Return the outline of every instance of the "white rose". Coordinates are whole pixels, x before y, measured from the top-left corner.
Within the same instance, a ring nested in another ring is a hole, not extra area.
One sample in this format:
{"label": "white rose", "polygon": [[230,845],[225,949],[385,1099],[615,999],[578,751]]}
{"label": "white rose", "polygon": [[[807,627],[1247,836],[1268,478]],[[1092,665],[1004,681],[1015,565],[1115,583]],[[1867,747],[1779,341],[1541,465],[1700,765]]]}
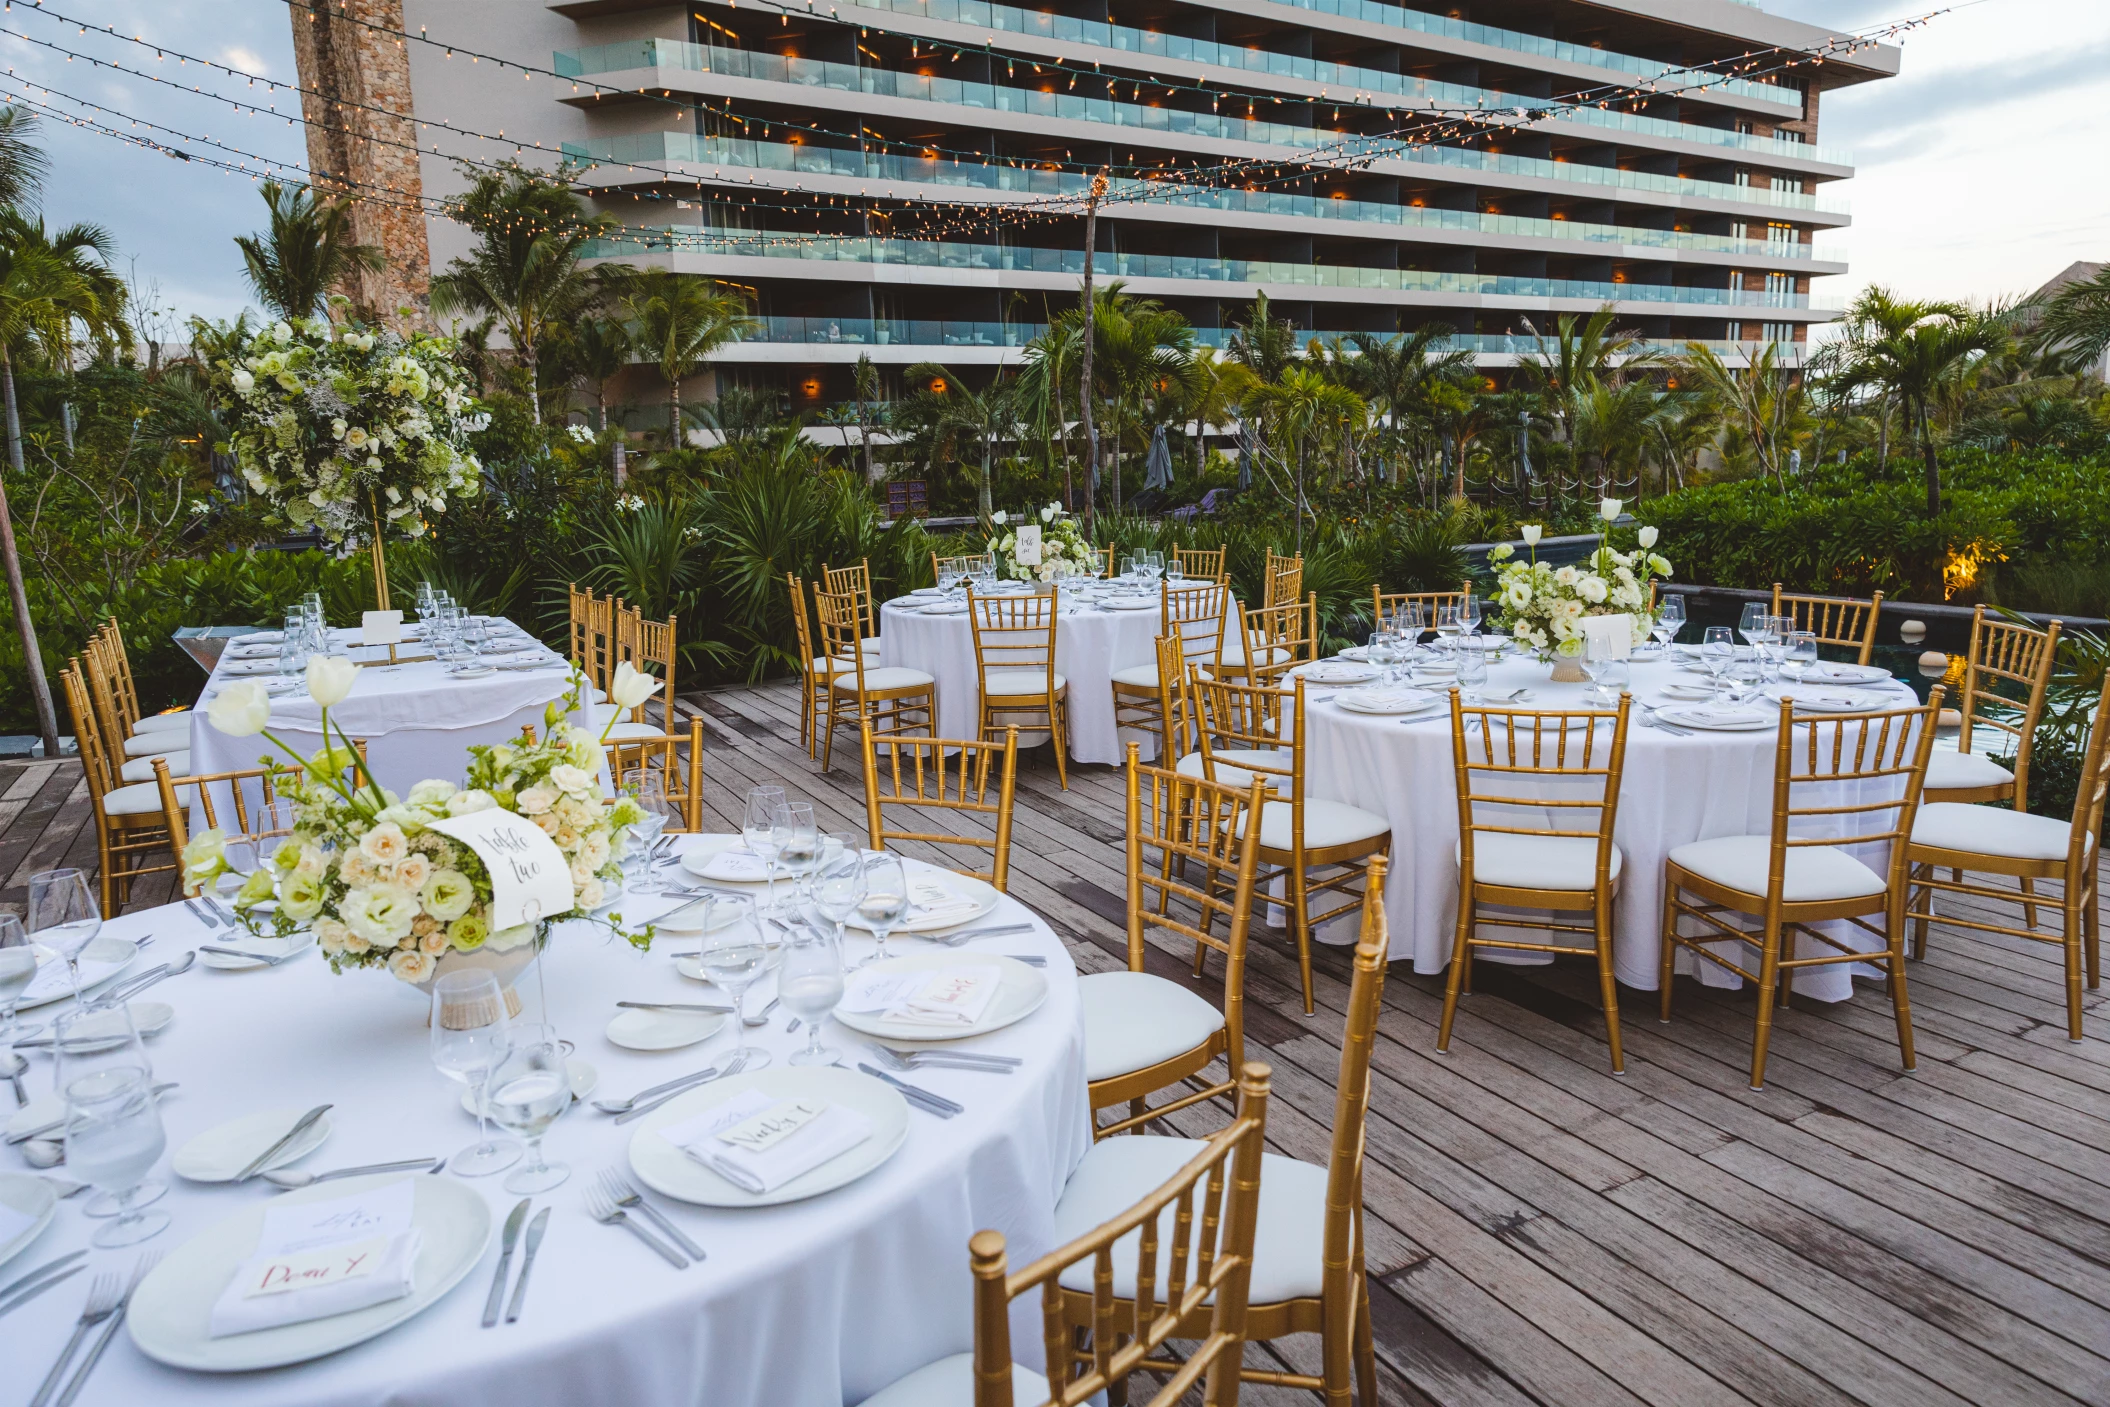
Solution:
{"label": "white rose", "polygon": [[309,693],[321,707],[328,708],[340,703],[349,694],[361,668],[340,656],[318,655],[309,660],[306,671],[306,682]]}
{"label": "white rose", "polygon": [[445,802],[454,795],[457,789],[453,783],[438,779],[428,779],[419,782],[413,786],[406,799],[407,804],[424,807],[431,806],[444,806]]}
{"label": "white rose", "polygon": [[208,718],[215,728],[225,734],[235,737],[251,736],[260,733],[269,721],[271,708],[269,695],[264,684],[258,681],[243,681],[226,686],[208,705]]}
{"label": "white rose", "polygon": [[1659,530],[1654,525],[1647,525],[1640,528],[1637,535],[1637,540],[1640,547],[1644,549],[1650,549],[1654,547],[1659,538]]}
{"label": "white rose", "polygon": [[388,970],[400,980],[413,985],[423,982],[430,978],[435,966],[434,956],[414,948],[399,950],[392,954],[388,961]]}
{"label": "white rose", "polygon": [[595,831],[585,836],[579,856],[587,865],[589,871],[598,871],[607,864],[610,857],[610,843],[606,832]]}
{"label": "white rose", "polygon": [[618,664],[608,690],[611,701],[619,708],[626,711],[639,707],[660,689],[660,681],[650,675],[638,671],[626,661]]}
{"label": "white rose", "polygon": [[433,872],[433,865],[424,855],[411,854],[395,865],[394,882],[400,887],[413,892],[422,890]]}
{"label": "white rose", "polygon": [[1577,583],[1577,591],[1584,600],[1593,604],[1603,603],[1610,592],[1608,586],[1601,578],[1594,576],[1586,576]]}
{"label": "white rose", "polygon": [[559,764],[550,770],[548,782],[562,792],[573,794],[593,792],[597,785],[597,780],[592,772],[569,764]]}
{"label": "white rose", "polygon": [[404,859],[409,853],[408,842],[401,828],[392,822],[376,825],[364,835],[359,844],[359,850],[367,859],[379,864],[390,864]]}
{"label": "white rose", "polygon": [[478,789],[459,792],[449,798],[446,808],[451,815],[467,815],[496,807],[497,802],[488,792]]}
{"label": "white rose", "polygon": [[231,382],[237,393],[246,395],[253,390],[255,383],[254,375],[246,369],[236,368],[231,375]]}
{"label": "white rose", "polygon": [[605,889],[601,880],[595,877],[589,877],[577,885],[576,891],[578,908],[589,910],[597,908],[606,900]]}
{"label": "white rose", "polygon": [[550,811],[557,799],[557,794],[550,786],[537,784],[518,793],[516,799],[520,812],[530,816],[540,815]]}

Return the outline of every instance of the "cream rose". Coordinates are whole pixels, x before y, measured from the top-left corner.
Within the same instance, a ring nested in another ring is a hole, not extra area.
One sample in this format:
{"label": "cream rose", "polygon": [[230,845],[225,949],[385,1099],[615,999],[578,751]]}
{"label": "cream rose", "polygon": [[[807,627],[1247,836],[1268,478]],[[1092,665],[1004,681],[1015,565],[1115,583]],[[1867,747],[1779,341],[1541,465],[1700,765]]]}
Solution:
{"label": "cream rose", "polygon": [[379,864],[391,864],[405,859],[410,854],[407,837],[399,826],[391,821],[373,827],[360,840],[359,851],[369,860]]}
{"label": "cream rose", "polygon": [[547,781],[561,792],[573,795],[586,794],[595,794],[597,790],[597,778],[586,769],[566,763],[552,767]]}
{"label": "cream rose", "polygon": [[558,800],[558,795],[551,787],[539,784],[517,793],[516,800],[519,809],[523,814],[534,816],[549,812]]}
{"label": "cream rose", "polygon": [[387,964],[390,972],[400,980],[412,984],[422,983],[432,975],[435,964],[433,956],[416,949],[397,950],[390,957]]}

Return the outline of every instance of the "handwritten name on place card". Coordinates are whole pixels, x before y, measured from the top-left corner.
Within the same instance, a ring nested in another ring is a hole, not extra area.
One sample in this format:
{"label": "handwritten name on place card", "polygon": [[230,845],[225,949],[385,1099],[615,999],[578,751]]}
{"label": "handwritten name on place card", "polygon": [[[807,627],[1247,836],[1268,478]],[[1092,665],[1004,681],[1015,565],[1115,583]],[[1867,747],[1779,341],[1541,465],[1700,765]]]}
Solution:
{"label": "handwritten name on place card", "polygon": [[388,1249],[389,1237],[378,1236],[349,1244],[323,1247],[252,1262],[243,1295],[247,1299],[335,1284],[373,1274]]}
{"label": "handwritten name on place card", "polygon": [[718,1132],[715,1136],[721,1141],[750,1152],[760,1152],[780,1142],[824,1113],[828,1107],[825,1102],[813,1099],[797,1099],[781,1101],[733,1126]]}

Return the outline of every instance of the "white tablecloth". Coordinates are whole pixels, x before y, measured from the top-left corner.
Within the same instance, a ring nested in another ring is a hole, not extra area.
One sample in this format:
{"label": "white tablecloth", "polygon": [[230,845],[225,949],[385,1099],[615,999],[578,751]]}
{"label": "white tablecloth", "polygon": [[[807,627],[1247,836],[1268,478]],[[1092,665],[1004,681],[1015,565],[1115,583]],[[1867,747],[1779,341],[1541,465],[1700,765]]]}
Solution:
{"label": "white tablecloth", "polygon": [[[1385,815],[1391,821],[1393,869],[1387,895],[1393,958],[1411,959],[1417,972],[1441,972],[1451,957],[1457,910],[1458,803],[1447,705],[1409,720],[1352,713],[1334,703],[1335,688],[1308,685],[1307,792]],[[1615,837],[1625,859],[1614,915],[1615,969],[1619,982],[1648,991],[1658,987],[1664,864],[1670,850],[1693,841],[1733,835],[1770,833],[1776,732],[1696,732],[1683,737],[1643,725],[1638,707],[1632,715]],[[1581,708],[1587,685],[1549,683],[1547,666],[1526,656],[1490,668],[1489,696],[1528,686],[1534,695],[1518,707]],[[1662,684],[1705,679],[1667,664],[1636,663],[1632,688],[1638,702],[1676,704],[1661,693]],[[1795,991],[1823,1000],[1843,1000],[1852,994],[1848,964],[1797,972]],[[1677,971],[1698,974],[1707,985],[1738,985],[1735,976],[1681,951]],[[1869,947],[1867,935],[1836,924],[1829,930]],[[1881,872],[1885,861],[1879,846],[1858,856]],[[1894,684],[1897,707],[1913,702],[1906,686]],[[1533,954],[1504,955],[1495,960],[1550,961]],[[1447,697],[1449,683],[1441,680],[1424,686]],[[1878,825],[1895,816],[1875,813]],[[1574,812],[1558,823],[1574,826]]]}
{"label": "white tablecloth", "polygon": [[[550,668],[519,672],[501,670],[474,679],[452,679],[436,661],[388,666],[386,649],[355,646],[357,631],[337,631],[353,662],[365,666],[350,695],[331,711],[332,726],[367,742],[369,765],[381,783],[403,794],[420,779],[461,780],[470,744],[494,744],[517,737],[526,725],[542,731],[544,707],[565,693],[568,665],[552,655]],[[230,673],[231,648],[208,682],[190,722],[191,773],[201,775],[255,767],[259,757],[276,751],[263,737],[230,737],[211,726],[204,705],[226,684],[245,677],[273,682],[277,674],[243,675]],[[307,754],[321,748],[320,709],[303,691],[273,697],[270,730]],[[414,642],[398,647],[398,655],[424,654],[424,647]]]}
{"label": "white tablecloth", "polygon": [[[120,1335],[79,1400],[89,1404],[299,1404],[303,1407],[522,1407],[617,1403],[633,1407],[844,1407],[930,1360],[972,1348],[968,1238],[986,1227],[1006,1234],[1015,1266],[1051,1248],[1053,1204],[1090,1141],[1075,971],[1059,940],[1037,920],[1033,934],[991,939],[966,951],[1045,954],[1049,999],[1024,1021],[966,1044],[1027,1060],[1011,1077],[925,1070],[907,1078],[969,1106],[949,1122],[911,1109],[907,1144],[879,1169],[841,1190],[782,1207],[726,1212],[654,1198],[710,1256],[679,1273],[622,1230],[593,1223],[581,1199],[597,1168],[622,1163],[632,1129],[578,1103],[547,1134],[547,1155],[572,1165],[571,1180],[534,1201],[555,1208],[520,1322],[485,1330],[478,1323],[498,1253],[496,1229],[515,1200],[498,1175],[463,1181],[488,1196],[495,1234],[476,1270],[423,1315],[370,1342],[301,1366],[245,1375],[197,1375],[156,1365]],[[194,970],[153,989],[178,1015],[149,1046],[158,1079],[181,1082],[163,1107],[171,1148],[224,1121],[262,1108],[335,1102],[329,1140],[300,1164],[312,1169],[450,1153],[473,1141],[474,1122],[429,1062],[425,999],[381,972],[335,975],[317,958],[263,971]],[[600,1072],[599,1096],[621,1096],[708,1064],[731,1048],[730,1032],[683,1050],[646,1055],[616,1048],[601,1034],[617,999],[710,1000],[714,991],[676,975],[673,955],[694,945],[667,938],[647,956],[577,926],[559,934],[546,958],[552,1020]],[[80,1276],[0,1321],[0,1356],[13,1399],[25,1400],[80,1310],[89,1276]],[[163,1202],[176,1224],[140,1248],[91,1252],[92,1271],[127,1270],[140,1250],[171,1250],[219,1219],[269,1198],[268,1185],[204,1186],[177,1181]],[[183,908],[174,906],[112,920],[106,933],[158,936],[140,961],[171,958],[207,936]],[[95,1225],[64,1201],[58,1218],[0,1279],[85,1245]],[[801,1044],[781,1007],[748,1040],[771,1049],[777,1067]],[[1038,1343],[1036,1299],[1013,1324],[1022,1355]],[[673,902],[634,896],[623,907],[636,919]],[[29,1077],[35,1095],[50,1090],[51,1066],[40,1056]],[[830,1022],[829,1043],[853,1055],[859,1037]],[[539,1000],[532,970],[517,985],[532,1020]],[[930,950],[927,942],[904,935],[889,945],[898,954]],[[992,922],[1032,916],[1008,899]],[[768,980],[748,995],[752,1011],[774,993]],[[871,946],[852,936],[851,961]]]}
{"label": "white tablecloth", "polygon": [[[1111,677],[1118,670],[1153,663],[1162,618],[1158,609],[1126,611],[1064,607],[1057,630],[1056,670],[1067,678],[1070,756],[1081,763],[1122,764],[1126,741],[1141,742],[1146,760],[1156,755],[1153,735],[1134,729],[1115,729]],[[938,736],[967,739],[975,738],[980,687],[971,628],[967,615],[924,615],[902,600],[882,606],[882,662],[888,666],[904,666],[928,672],[937,682]],[[1044,734],[1021,737],[1022,746],[1046,739]]]}

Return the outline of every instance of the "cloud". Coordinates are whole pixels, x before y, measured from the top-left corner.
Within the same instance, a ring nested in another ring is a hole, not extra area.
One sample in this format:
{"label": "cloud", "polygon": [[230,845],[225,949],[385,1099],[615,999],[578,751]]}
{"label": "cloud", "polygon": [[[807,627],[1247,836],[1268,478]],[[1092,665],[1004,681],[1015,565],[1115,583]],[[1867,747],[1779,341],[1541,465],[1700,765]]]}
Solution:
{"label": "cloud", "polygon": [[270,65],[267,60],[250,49],[238,46],[232,46],[223,50],[220,55],[221,61],[230,67],[261,76],[270,75]]}
{"label": "cloud", "polygon": [[2007,61],[1942,69],[1922,76],[1912,74],[1827,95],[1824,118],[1832,134],[1866,148],[1870,144],[1860,133],[1895,133],[1903,141],[1903,130],[1931,120],[1984,122],[1989,110],[2018,102],[2038,103],[2072,88],[2099,83],[2110,64],[2110,36],[2076,47]]}

